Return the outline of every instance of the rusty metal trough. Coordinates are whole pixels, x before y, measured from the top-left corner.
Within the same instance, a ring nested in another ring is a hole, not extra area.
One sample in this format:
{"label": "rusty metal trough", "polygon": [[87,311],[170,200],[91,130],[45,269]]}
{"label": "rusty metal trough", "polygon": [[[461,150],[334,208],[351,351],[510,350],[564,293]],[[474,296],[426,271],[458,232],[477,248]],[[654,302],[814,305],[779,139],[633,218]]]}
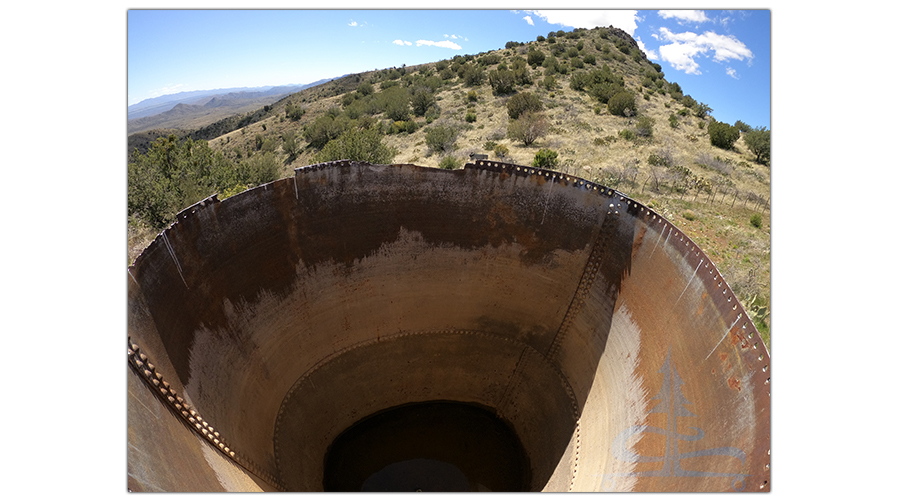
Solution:
{"label": "rusty metal trough", "polygon": [[512,430],[525,453],[525,491],[768,491],[770,487],[770,360],[752,322],[713,263],[686,235],[654,211],[609,188],[558,172],[481,160],[452,171],[409,165],[380,165],[343,161],[298,168],[294,175],[220,201],[214,196],[183,211],[128,269],[128,488],[133,491],[323,491],[327,456],[339,436],[370,415],[416,403],[455,402],[484,408]]}

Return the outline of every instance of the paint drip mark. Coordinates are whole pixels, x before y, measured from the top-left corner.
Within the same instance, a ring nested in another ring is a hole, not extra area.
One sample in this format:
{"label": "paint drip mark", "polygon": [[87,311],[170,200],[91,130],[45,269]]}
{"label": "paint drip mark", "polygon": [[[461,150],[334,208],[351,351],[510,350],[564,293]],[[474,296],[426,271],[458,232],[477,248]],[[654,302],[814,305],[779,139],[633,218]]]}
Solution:
{"label": "paint drip mark", "polygon": [[186,288],[190,289],[189,288],[184,278],[181,266],[167,237],[167,235],[164,231],[163,236],[163,240],[170,254],[174,261],[178,272]]}
{"label": "paint drip mark", "polygon": [[542,216],[541,225],[543,225],[546,214],[549,206],[549,202],[550,196],[552,192],[552,188],[554,183],[552,178],[551,176],[550,183],[550,187],[548,191],[547,197],[545,201],[545,208]]}
{"label": "paint drip mark", "polygon": [[726,331],[722,338],[720,340],[714,347],[706,357],[705,360],[709,358],[711,355],[718,347],[721,343],[728,335],[733,328],[740,319],[740,315]]}

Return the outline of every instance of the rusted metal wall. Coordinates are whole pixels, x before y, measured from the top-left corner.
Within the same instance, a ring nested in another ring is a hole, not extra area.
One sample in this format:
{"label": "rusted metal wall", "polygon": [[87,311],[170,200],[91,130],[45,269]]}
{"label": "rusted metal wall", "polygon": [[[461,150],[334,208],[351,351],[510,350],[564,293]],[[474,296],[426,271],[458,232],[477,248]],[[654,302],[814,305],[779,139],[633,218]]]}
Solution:
{"label": "rusted metal wall", "polygon": [[[132,489],[203,490],[321,490],[323,455],[338,433],[369,414],[404,403],[440,400],[471,402],[490,408],[512,424],[531,460],[532,491],[769,491],[769,356],[750,320],[709,258],[677,228],[648,208],[611,189],[562,173],[480,160],[462,170],[448,171],[414,166],[336,162],[297,169],[295,175],[220,201],[213,197],[185,210],[144,252],[129,269],[129,391],[129,484]],[[149,398],[168,408],[149,424],[142,416]],[[186,475],[177,479],[163,462],[176,455]],[[200,459],[198,450],[212,450],[224,460]],[[203,475],[205,483],[187,479]]]}

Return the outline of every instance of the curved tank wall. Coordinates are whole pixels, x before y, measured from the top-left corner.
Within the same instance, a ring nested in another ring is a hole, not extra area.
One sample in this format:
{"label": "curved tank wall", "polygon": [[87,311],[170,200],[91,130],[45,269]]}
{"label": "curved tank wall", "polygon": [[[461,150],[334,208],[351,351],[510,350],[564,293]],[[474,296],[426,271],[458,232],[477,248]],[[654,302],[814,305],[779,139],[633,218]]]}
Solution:
{"label": "curved tank wall", "polygon": [[484,161],[451,171],[408,165],[375,165],[344,161],[299,168],[294,175],[221,201],[213,197],[183,211],[129,268],[128,486],[133,491],[322,491],[327,450],[341,433],[371,415],[408,404],[440,401],[464,403],[487,409],[514,430],[529,463],[527,491],[769,491],[769,354],[748,317],[714,265],[688,237],[658,214],[618,192],[560,172]]}

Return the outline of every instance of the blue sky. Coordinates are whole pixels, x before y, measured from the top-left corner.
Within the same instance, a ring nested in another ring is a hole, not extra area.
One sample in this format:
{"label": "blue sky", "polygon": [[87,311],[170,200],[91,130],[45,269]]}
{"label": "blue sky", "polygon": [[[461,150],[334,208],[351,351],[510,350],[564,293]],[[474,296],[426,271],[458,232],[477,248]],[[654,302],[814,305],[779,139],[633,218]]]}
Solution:
{"label": "blue sky", "polygon": [[771,23],[769,10],[718,11],[572,10],[133,10],[127,11],[128,105],[156,96],[194,90],[310,83],[325,78],[406,64],[412,65],[503,48],[507,41],[529,42],[552,31],[613,25],[633,35],[651,60],[661,65],[668,81],[677,81],[685,93],[710,106],[716,119],[730,123],[739,119],[753,126],[770,126],[770,80]]}

